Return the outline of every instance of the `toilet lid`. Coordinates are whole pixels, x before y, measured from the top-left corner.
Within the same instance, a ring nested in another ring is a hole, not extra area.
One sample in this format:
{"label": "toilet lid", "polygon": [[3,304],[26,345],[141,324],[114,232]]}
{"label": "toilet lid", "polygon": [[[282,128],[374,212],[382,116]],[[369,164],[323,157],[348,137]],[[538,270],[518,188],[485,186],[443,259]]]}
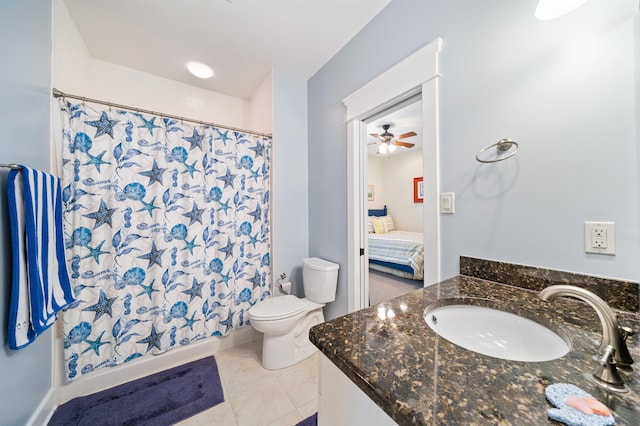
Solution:
{"label": "toilet lid", "polygon": [[297,315],[305,310],[306,306],[302,300],[292,295],[286,295],[272,298],[258,303],[249,310],[250,317],[256,319],[274,320],[286,318]]}

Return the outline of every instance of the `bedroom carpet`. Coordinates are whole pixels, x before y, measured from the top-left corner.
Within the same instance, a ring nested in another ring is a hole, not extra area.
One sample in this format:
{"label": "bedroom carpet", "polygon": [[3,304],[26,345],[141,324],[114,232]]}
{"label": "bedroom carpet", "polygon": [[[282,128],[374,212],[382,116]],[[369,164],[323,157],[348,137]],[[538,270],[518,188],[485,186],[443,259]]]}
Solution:
{"label": "bedroom carpet", "polygon": [[225,401],[215,358],[211,356],[90,395],[73,399],[57,408],[49,422],[49,426],[88,425],[92,426],[107,425],[171,425]]}
{"label": "bedroom carpet", "polygon": [[408,279],[394,276],[380,271],[370,270],[369,273],[369,292],[370,306],[372,306],[382,302],[402,295],[414,291],[423,287],[423,281]]}

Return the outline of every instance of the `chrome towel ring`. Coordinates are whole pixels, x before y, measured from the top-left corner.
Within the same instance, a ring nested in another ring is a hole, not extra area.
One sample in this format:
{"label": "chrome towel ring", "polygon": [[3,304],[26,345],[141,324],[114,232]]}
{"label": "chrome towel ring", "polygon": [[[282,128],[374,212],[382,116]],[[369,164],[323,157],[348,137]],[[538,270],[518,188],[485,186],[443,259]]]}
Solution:
{"label": "chrome towel ring", "polygon": [[[483,163],[493,163],[502,161],[507,159],[511,157],[516,154],[519,149],[518,143],[509,139],[502,139],[496,143],[486,147],[477,152],[476,157],[476,161]],[[499,158],[492,160],[484,160],[479,157],[484,152],[494,147],[498,148],[497,149],[498,153],[505,152],[511,150],[514,145],[515,149],[511,152]]]}

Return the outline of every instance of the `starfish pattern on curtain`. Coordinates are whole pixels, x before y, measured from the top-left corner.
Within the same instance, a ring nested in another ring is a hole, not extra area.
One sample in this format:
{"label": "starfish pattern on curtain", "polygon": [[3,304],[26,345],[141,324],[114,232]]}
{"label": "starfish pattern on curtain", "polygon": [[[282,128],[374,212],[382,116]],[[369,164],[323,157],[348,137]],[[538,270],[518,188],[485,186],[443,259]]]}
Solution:
{"label": "starfish pattern on curtain", "polygon": [[115,366],[150,353],[157,354],[209,336],[224,336],[232,329],[248,324],[246,311],[258,301],[268,297],[271,278],[269,204],[271,138],[118,109],[98,111],[83,104],[74,104],[61,99],[63,118],[63,169],[62,178],[66,251],[76,301],[65,310],[63,317],[66,377],[71,380],[100,368]]}

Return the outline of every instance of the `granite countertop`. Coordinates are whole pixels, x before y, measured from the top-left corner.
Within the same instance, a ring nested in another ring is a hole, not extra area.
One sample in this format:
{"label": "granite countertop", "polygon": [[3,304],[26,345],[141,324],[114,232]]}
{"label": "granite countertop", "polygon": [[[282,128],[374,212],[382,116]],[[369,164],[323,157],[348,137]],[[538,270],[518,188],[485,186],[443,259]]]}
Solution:
{"label": "granite countertop", "polygon": [[[622,394],[607,393],[587,379],[595,367],[593,359],[601,340],[601,324],[594,309],[573,299],[560,298],[552,302],[544,302],[538,296],[538,292],[460,274],[456,277],[360,311],[314,326],[310,332],[310,339],[333,363],[393,419],[399,424],[559,424],[547,418],[547,409],[554,407],[545,399],[545,388],[552,383],[570,383],[583,389],[607,405],[613,412],[617,425],[640,425],[640,349],[638,333],[629,339],[628,345],[635,362],[635,371],[622,377],[628,382],[630,392]],[[497,359],[464,349],[440,337],[430,329],[423,319],[423,310],[436,300],[454,297],[467,297],[491,299],[513,307],[521,308],[549,321],[571,340],[572,348],[568,354],[556,360],[543,362],[520,362]],[[619,312],[622,324],[638,330],[640,315],[636,312]]]}

